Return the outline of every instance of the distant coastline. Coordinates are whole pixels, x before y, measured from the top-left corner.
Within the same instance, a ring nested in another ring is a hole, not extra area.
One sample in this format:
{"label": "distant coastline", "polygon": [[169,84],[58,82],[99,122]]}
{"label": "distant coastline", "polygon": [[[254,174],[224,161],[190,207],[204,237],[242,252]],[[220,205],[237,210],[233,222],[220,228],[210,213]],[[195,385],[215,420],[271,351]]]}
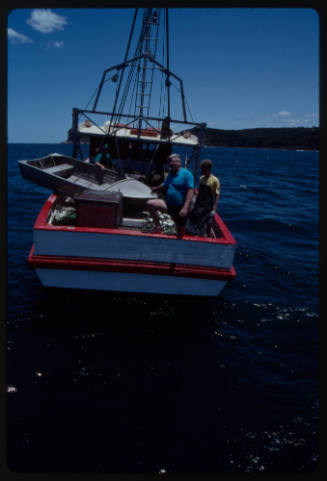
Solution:
{"label": "distant coastline", "polygon": [[[319,150],[319,127],[313,127],[309,128],[303,127],[295,128],[261,128],[238,130],[224,130],[220,129],[206,128],[204,135],[204,145],[208,147],[212,146],[219,147],[263,148],[274,149],[297,150]],[[196,136],[199,132],[198,128],[193,128],[192,131]]]}

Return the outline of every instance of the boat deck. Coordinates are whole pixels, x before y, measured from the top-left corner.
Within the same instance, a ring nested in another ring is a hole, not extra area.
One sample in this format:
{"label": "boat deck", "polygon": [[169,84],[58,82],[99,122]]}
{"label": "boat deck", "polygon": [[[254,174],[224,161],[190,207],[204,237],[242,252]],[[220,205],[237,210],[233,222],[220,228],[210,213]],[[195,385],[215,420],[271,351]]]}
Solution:
{"label": "boat deck", "polygon": [[[146,217],[145,212],[141,212],[141,217],[122,217],[120,224],[115,227],[118,231],[131,231],[135,233],[139,232],[140,233],[154,234],[154,231],[148,230],[145,226]],[[215,223],[208,229],[208,234],[203,237],[197,235],[197,239],[206,238],[218,239],[224,237],[218,225]],[[76,221],[71,219],[67,218],[67,221],[61,221],[57,222],[51,214],[54,209],[52,209],[47,223],[50,225],[73,226],[76,226]],[[176,236],[163,231],[156,234],[167,236]]]}

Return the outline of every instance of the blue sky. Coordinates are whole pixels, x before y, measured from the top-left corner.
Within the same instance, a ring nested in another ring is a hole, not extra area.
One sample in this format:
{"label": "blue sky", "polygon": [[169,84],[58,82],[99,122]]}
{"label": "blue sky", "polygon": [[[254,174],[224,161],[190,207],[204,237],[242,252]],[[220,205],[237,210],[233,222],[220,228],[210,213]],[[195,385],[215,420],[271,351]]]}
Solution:
{"label": "blue sky", "polygon": [[[209,127],[224,129],[240,129],[264,127],[309,127],[319,125],[319,16],[313,9],[297,8],[173,8],[169,10],[170,28],[170,68],[183,79],[187,102],[194,121],[207,122]],[[72,107],[85,108],[100,81],[103,70],[123,61],[134,9],[16,9],[9,13],[8,20],[8,142],[47,143],[64,141],[71,124]],[[110,112],[115,84],[110,83],[101,108]]]}

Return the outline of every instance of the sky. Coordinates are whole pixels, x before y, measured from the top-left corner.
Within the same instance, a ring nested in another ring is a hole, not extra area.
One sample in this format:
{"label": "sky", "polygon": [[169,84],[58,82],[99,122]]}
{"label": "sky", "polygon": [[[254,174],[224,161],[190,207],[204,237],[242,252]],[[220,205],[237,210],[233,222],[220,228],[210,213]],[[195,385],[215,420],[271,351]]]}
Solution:
{"label": "sky", "polygon": [[[206,122],[208,127],[220,129],[241,129],[271,127],[310,127],[319,125],[319,16],[315,10],[308,8],[170,8],[169,13],[169,25],[170,69],[183,80],[188,113],[195,122]],[[72,107],[86,108],[100,81],[104,70],[123,61],[135,9],[67,9],[13,9],[8,16],[8,81],[7,130],[9,143],[54,143],[65,141],[72,121]],[[108,81],[101,108],[111,112],[115,85]],[[139,29],[142,15],[141,11],[138,15]],[[176,110],[179,104],[173,100]]]}

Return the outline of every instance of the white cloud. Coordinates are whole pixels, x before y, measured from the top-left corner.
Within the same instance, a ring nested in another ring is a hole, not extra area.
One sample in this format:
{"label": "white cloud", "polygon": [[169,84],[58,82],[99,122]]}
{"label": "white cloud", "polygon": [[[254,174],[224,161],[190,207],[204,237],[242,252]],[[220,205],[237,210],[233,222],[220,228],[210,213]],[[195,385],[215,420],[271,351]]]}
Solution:
{"label": "white cloud", "polygon": [[67,23],[66,18],[62,16],[58,15],[54,13],[49,9],[33,9],[31,16],[26,22],[33,28],[43,33],[51,33],[56,30],[62,30]]}
{"label": "white cloud", "polygon": [[54,42],[49,42],[45,45],[45,49],[48,50],[54,48],[63,48],[64,44],[64,41],[52,41]]}
{"label": "white cloud", "polygon": [[63,48],[64,44],[64,41],[55,41],[53,44],[54,47],[59,48]]}
{"label": "white cloud", "polygon": [[290,112],[286,111],[281,111],[275,114],[273,114],[273,117],[280,117],[291,116],[292,114]]}
{"label": "white cloud", "polygon": [[8,39],[12,42],[10,43],[16,44],[33,43],[33,41],[25,35],[21,34],[10,28],[9,27],[7,31],[8,35]]}

